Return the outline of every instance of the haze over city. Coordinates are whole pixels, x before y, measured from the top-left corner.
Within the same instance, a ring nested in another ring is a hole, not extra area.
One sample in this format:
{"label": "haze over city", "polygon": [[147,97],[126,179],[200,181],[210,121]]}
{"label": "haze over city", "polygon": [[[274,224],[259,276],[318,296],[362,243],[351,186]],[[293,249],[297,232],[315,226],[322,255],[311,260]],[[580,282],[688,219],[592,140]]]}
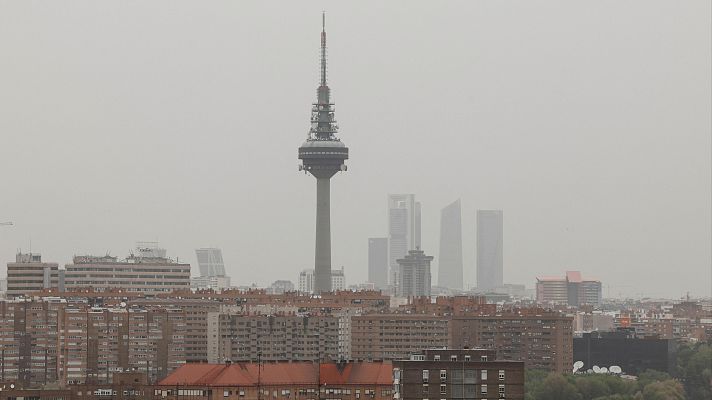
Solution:
{"label": "haze over city", "polygon": [[4,190],[0,200],[0,221],[14,221],[14,227],[0,227],[0,276],[19,248],[41,253],[44,260],[68,263],[74,253],[125,256],[138,240],[157,240],[172,256],[195,265],[195,247],[220,246],[233,283],[267,285],[277,279],[295,280],[300,270],[314,266],[315,184],[297,169],[296,148],[305,140],[318,74],[318,29],[323,8],[328,11],[329,79],[342,139],[350,146],[349,171],[331,179],[332,267],[344,266],[349,284],[367,279],[367,238],[387,235],[387,194],[414,193],[422,204],[422,248],[433,256],[436,276],[440,209],[459,198],[462,202],[465,283],[475,285],[475,209],[504,210],[504,282],[533,285],[537,275],[560,275],[569,268],[602,281],[609,295],[654,296],[711,295],[711,134],[709,1],[675,2],[598,2],[596,7],[562,1],[540,3],[454,2],[444,5],[426,2],[335,4],[330,2],[238,3],[152,2],[141,8],[126,4],[4,2],[0,7],[0,133],[4,149],[0,158]]}

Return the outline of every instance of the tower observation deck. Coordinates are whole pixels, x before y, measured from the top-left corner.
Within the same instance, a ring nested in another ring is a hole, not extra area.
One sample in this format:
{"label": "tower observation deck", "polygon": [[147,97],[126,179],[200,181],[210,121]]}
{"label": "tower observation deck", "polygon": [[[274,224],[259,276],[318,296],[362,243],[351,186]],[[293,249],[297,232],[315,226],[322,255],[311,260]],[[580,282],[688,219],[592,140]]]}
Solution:
{"label": "tower observation deck", "polygon": [[317,91],[317,102],[312,104],[311,117],[311,126],[306,140],[298,150],[298,157],[302,163],[298,168],[314,176],[317,181],[316,236],[315,255],[315,293],[331,292],[331,246],[330,223],[330,178],[340,171],[346,171],[345,161],[348,157],[348,148],[336,136],[338,126],[334,117],[334,104],[330,99],[330,89],[327,83],[327,68],[325,18],[323,13],[322,22],[320,64],[320,81]]}

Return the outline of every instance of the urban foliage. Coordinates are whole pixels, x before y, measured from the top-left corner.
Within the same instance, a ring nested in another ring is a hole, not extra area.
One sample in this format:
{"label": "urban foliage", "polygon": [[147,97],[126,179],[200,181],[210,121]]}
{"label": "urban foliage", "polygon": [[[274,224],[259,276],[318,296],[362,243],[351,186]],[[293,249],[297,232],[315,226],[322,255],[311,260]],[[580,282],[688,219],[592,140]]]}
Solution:
{"label": "urban foliage", "polygon": [[577,375],[552,373],[538,370],[530,370],[526,372],[525,400],[679,400],[694,399],[686,396],[682,384],[666,373],[655,371],[647,371],[641,374],[637,380],[631,380],[612,375],[594,374]]}

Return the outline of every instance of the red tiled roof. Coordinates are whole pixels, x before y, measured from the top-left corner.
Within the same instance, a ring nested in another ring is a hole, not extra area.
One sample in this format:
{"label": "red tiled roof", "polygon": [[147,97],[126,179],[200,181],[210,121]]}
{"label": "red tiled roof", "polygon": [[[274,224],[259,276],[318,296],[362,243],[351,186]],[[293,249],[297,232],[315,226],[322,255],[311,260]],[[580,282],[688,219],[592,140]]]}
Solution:
{"label": "red tiled roof", "polygon": [[207,364],[185,364],[157,384],[167,386],[257,386],[259,380],[259,385],[268,385],[291,384],[301,385],[316,384],[317,378],[321,377],[321,384],[365,384],[388,385],[392,384],[392,364],[388,362],[370,362],[330,363],[321,364],[321,374],[318,373],[317,364],[310,362],[280,362],[276,363],[263,363],[259,371],[257,363]]}

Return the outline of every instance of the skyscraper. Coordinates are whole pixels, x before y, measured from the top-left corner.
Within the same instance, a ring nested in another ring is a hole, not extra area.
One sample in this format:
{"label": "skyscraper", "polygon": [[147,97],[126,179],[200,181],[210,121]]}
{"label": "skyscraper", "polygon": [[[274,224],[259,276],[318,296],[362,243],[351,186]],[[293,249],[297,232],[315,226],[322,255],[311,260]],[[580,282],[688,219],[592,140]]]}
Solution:
{"label": "skyscraper", "polygon": [[503,214],[502,210],[477,210],[477,285],[480,290],[486,291],[503,285]]}
{"label": "skyscraper", "polygon": [[399,271],[398,275],[399,281],[397,288],[396,295],[401,297],[416,296],[430,296],[431,292],[431,273],[430,264],[434,257],[425,255],[424,251],[419,250],[409,250],[407,255],[403,258],[397,260],[399,267]]}
{"label": "skyscraper", "polygon": [[221,249],[215,248],[200,248],[195,251],[197,257],[200,275],[206,277],[225,276],[225,269]]}
{"label": "skyscraper", "polygon": [[368,281],[374,284],[376,288],[381,289],[386,287],[388,283],[388,238],[368,238]]}
{"label": "skyscraper", "polygon": [[316,236],[315,253],[315,293],[331,292],[331,247],[330,224],[330,178],[340,171],[346,171],[345,161],[348,157],[348,148],[336,136],[338,128],[334,115],[334,105],[330,99],[330,89],[327,83],[326,44],[325,18],[322,14],[320,82],[317,92],[317,102],[313,104],[311,114],[311,126],[306,140],[298,150],[298,158],[303,161],[300,170],[311,173],[317,180]]}
{"label": "skyscraper", "polygon": [[461,209],[460,199],[441,209],[440,242],[438,269],[438,286],[456,289],[463,289],[463,267],[462,244]]}
{"label": "skyscraper", "polygon": [[421,208],[420,203],[415,201],[415,194],[391,194],[388,199],[389,213],[389,253],[390,283],[396,287],[399,281],[397,274],[398,272],[398,265],[397,260],[406,256],[409,250],[415,250],[421,246],[420,239],[420,212]]}

